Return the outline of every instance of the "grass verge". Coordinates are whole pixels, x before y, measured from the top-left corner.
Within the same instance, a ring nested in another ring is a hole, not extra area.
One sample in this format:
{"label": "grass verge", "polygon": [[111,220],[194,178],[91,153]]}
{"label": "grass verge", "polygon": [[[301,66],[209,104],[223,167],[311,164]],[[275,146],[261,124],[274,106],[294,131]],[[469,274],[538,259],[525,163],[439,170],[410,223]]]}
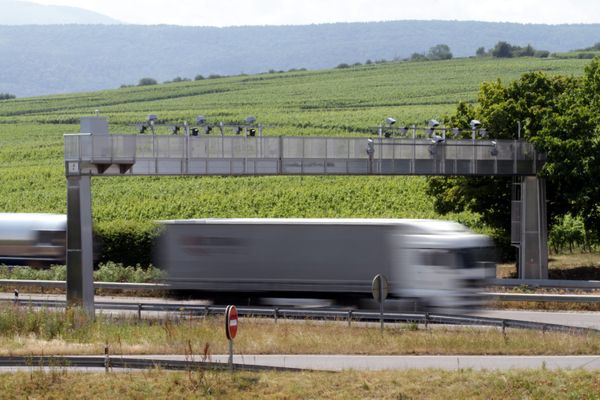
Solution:
{"label": "grass verge", "polygon": [[99,374],[71,373],[60,370],[48,372],[37,371],[0,375],[0,381],[4,398],[101,399],[130,398],[191,399],[208,398],[231,399],[298,399],[315,398],[338,399],[410,399],[414,398],[439,399],[458,399],[471,398],[494,399],[520,398],[535,399],[563,398],[584,399],[597,399],[600,392],[600,374],[581,370],[571,371],[550,371],[542,369],[503,372],[463,370],[452,372],[437,370],[426,370],[371,372],[348,371],[339,373],[306,372],[296,373],[263,372],[259,373],[233,373],[208,371],[166,372],[158,370],[136,373],[115,373]]}
{"label": "grass verge", "polygon": [[[242,318],[240,322],[240,332],[236,340],[236,352],[240,354],[310,354],[421,355],[452,354],[475,355],[483,354],[498,355],[579,355],[600,354],[600,333],[575,334],[518,330],[507,330],[504,334],[500,329],[482,328],[434,327],[426,330],[414,324],[389,325],[382,336],[378,327],[353,324],[350,328],[343,322],[288,321],[280,319],[278,324],[266,319]],[[109,345],[112,354],[179,354],[206,355],[227,353],[228,343],[225,337],[222,318],[215,317],[183,319],[139,320],[132,318],[113,319],[102,315],[92,322],[86,320],[85,316],[71,310],[67,312],[32,309],[10,305],[0,308],[0,355],[103,354],[105,344]]]}

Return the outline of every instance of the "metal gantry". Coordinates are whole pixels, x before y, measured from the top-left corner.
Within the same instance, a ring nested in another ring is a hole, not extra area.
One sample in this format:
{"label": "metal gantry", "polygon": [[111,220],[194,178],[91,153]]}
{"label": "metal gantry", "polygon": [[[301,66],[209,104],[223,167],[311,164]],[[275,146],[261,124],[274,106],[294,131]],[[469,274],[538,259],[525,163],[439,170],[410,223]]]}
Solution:
{"label": "metal gantry", "polygon": [[542,279],[547,277],[547,256],[544,181],[536,176],[544,163],[544,155],[537,152],[532,144],[521,140],[445,140],[433,140],[428,138],[360,137],[314,137],[236,136],[146,135],[128,135],[108,134],[108,119],[101,117],[84,117],[81,121],[81,133],[64,135],[64,153],[68,192],[67,199],[68,230],[67,251],[67,298],[70,304],[80,304],[93,313],[93,276],[91,198],[91,176],[203,176],[310,175],[413,175],[446,176],[514,176],[519,184],[519,197],[513,200],[513,244],[520,248],[519,278]]}

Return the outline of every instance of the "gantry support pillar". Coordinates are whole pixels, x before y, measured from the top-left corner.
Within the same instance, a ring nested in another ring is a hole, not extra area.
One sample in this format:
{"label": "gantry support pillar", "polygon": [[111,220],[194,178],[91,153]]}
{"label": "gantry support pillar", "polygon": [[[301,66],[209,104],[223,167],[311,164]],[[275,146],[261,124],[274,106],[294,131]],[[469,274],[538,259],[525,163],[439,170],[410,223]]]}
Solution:
{"label": "gantry support pillar", "polygon": [[513,203],[513,217],[518,217],[518,223],[513,225],[513,238],[518,237],[518,241],[513,240],[519,249],[518,264],[518,278],[523,279],[548,279],[548,257],[546,203],[546,187],[544,179],[533,176],[520,177],[520,193]]}
{"label": "gantry support pillar", "polygon": [[89,315],[94,316],[93,252],[92,239],[91,188],[91,176],[68,176],[67,181],[67,303],[69,307],[83,307]]}
{"label": "gantry support pillar", "polygon": [[[80,175],[78,163],[67,162],[65,166],[67,177],[67,303],[68,307],[81,307],[93,318],[95,314],[94,297],[93,262],[93,237],[91,195],[91,175]],[[98,117],[81,117],[80,132],[95,135],[108,135],[108,123],[106,118]]]}

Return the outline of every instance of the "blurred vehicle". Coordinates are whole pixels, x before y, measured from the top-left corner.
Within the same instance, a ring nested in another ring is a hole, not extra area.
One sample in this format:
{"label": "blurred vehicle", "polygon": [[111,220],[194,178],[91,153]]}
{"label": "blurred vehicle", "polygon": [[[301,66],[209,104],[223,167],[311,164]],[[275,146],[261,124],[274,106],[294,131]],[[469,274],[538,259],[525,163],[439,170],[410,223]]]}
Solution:
{"label": "blurred vehicle", "polygon": [[389,295],[391,299],[410,299],[422,309],[444,309],[461,310],[480,305],[478,293],[486,278],[495,277],[495,254],[492,241],[486,236],[473,233],[459,223],[430,220],[369,219],[203,219],[163,221],[164,229],[159,242],[157,264],[166,270],[169,282],[175,290],[192,290],[218,300],[229,300],[237,298],[280,297],[332,298],[341,303],[359,304],[361,300],[371,297],[372,280],[378,274],[384,274],[389,282]]}
{"label": "blurred vehicle", "polygon": [[36,267],[49,266],[53,264],[65,264],[66,254],[66,234],[67,222],[66,215],[56,214],[10,213],[0,213],[0,264],[15,265],[28,265]]}

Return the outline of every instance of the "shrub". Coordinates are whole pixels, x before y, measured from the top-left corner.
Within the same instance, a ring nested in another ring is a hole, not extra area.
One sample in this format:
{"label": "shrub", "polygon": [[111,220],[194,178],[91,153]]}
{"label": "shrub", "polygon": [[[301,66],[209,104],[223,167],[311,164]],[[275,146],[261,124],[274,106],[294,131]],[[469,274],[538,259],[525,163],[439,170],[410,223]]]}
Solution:
{"label": "shrub", "polygon": [[350,68],[350,65],[346,63],[341,63],[336,66],[336,69],[345,69]]}
{"label": "shrub", "polygon": [[427,61],[428,59],[424,54],[418,53],[413,53],[410,58],[410,61]]}
{"label": "shrub", "polygon": [[94,273],[94,280],[102,282],[119,282],[142,283],[147,283],[160,281],[163,277],[163,272],[159,269],[153,266],[144,267],[139,265],[134,267],[130,266],[125,267],[119,263],[109,262],[101,265]]}
{"label": "shrub", "polygon": [[586,232],[583,220],[581,217],[574,217],[569,214],[566,214],[553,225],[549,235],[549,242],[555,253],[559,253],[568,245],[570,253],[575,246],[584,246],[586,243]]}
{"label": "shrub", "polygon": [[0,93],[0,100],[4,100],[15,99],[16,97],[17,96],[7,93]]}
{"label": "shrub", "polygon": [[155,79],[151,78],[143,78],[139,80],[138,86],[142,86],[155,85],[157,84],[157,81]]}
{"label": "shrub", "polygon": [[100,256],[98,260],[100,263],[112,261],[126,265],[148,265],[152,264],[152,252],[153,244],[159,234],[159,230],[158,226],[151,222],[139,222],[118,220],[105,223],[99,223],[95,228],[95,233],[100,249]]}

